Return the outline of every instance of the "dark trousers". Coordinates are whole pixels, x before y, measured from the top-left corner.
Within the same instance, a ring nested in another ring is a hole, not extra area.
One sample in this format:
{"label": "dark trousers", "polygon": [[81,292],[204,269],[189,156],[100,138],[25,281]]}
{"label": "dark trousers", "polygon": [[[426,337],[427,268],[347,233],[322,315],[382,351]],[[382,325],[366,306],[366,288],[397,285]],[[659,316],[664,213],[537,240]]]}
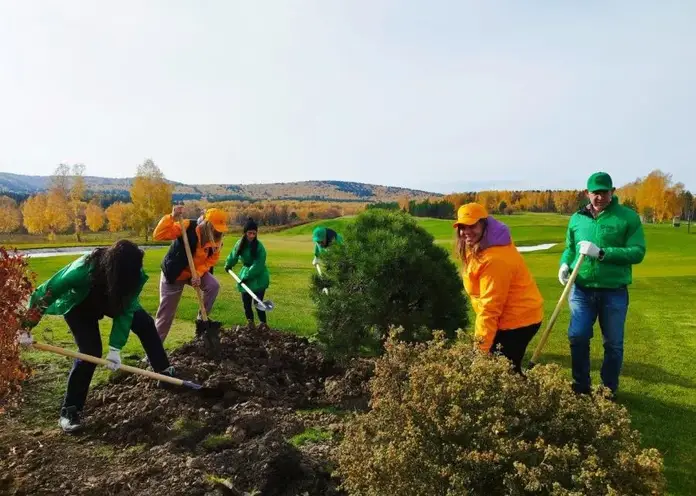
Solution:
{"label": "dark trousers", "polygon": [[[242,299],[246,318],[249,320],[254,320],[253,307],[253,300],[251,296],[246,291],[242,293]],[[257,312],[260,322],[266,323],[266,312],[261,311],[257,307]],[[265,294],[265,290],[261,290],[253,293],[258,297],[262,302]]]}
{"label": "dark trousers", "polygon": [[[99,320],[104,316],[100,316],[82,304],[74,308],[64,316],[80,352],[97,357],[102,357],[102,342],[99,327]],[[145,310],[141,309],[134,313],[131,329],[139,338],[153,368],[156,372],[160,372],[169,367],[169,361],[158,334],[152,317]],[[96,366],[95,364],[76,359],[69,374],[67,388],[63,403],[63,408],[75,407],[77,411],[83,411],[89,388]]]}
{"label": "dark trousers", "polygon": [[[528,345],[541,326],[541,322],[525,327],[497,332],[490,352],[499,352],[513,363],[515,372],[522,374],[521,364]],[[498,344],[502,348],[498,351]]]}

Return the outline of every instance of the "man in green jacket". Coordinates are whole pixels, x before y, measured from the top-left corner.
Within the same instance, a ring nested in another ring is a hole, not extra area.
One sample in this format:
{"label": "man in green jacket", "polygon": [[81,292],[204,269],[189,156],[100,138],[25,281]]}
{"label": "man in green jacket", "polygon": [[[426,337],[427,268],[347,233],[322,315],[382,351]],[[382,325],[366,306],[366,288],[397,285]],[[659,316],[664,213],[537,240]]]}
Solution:
{"label": "man in green jacket", "polygon": [[590,373],[590,343],[595,322],[599,319],[604,345],[604,357],[601,373],[602,383],[616,395],[623,358],[624,330],[629,300],[627,287],[632,283],[632,265],[643,262],[646,250],[643,228],[638,214],[631,209],[619,204],[611,178],[607,173],[597,172],[588,179],[586,193],[590,203],[571,217],[566,234],[565,250],[562,255],[558,281],[565,285],[579,255],[584,254],[586,258],[580,269],[569,298],[570,313],[569,338],[572,363],[573,389],[579,393],[589,393],[591,388]]}
{"label": "man in green jacket", "polygon": [[[29,304],[32,316],[30,321],[24,323],[25,332],[20,337],[20,344],[29,345],[34,343],[28,331],[37,325],[43,315],[62,315],[68,325],[80,352],[97,357],[102,357],[102,341],[98,321],[107,316],[114,319],[109,339],[109,351],[106,358],[112,371],[118,369],[121,364],[120,351],[126,343],[131,329],[138,336],[148,357],[154,371],[172,376],[174,373],[157,332],[153,318],[140,306],[139,296],[148,278],[143,269],[143,251],[135,244],[127,240],[120,240],[107,248],[98,248],[65,266],[37,288],[31,296]],[[76,359],[70,372],[59,420],[60,427],[69,434],[82,428],[81,418],[91,380],[96,366],[92,363]]]}
{"label": "man in green jacket", "polygon": [[313,230],[312,237],[314,244],[314,257],[312,263],[313,265],[317,266],[319,262],[319,259],[324,252],[333,244],[342,244],[343,240],[342,236],[332,229],[321,226],[318,226]]}

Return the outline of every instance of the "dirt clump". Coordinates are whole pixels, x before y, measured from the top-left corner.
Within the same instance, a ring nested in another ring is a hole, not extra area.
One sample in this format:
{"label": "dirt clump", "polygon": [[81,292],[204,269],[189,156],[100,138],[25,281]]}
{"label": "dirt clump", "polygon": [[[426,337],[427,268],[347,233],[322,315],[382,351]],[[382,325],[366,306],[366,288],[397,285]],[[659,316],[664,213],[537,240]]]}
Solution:
{"label": "dirt clump", "polygon": [[[366,408],[368,397],[367,381],[375,369],[369,360],[356,360],[342,366],[327,358],[306,339],[272,330],[262,331],[239,327],[222,331],[220,357],[216,361],[209,358],[202,342],[192,341],[170,355],[179,377],[205,385],[203,390],[159,388],[155,381],[124,373],[114,377],[108,384],[92,390],[85,412],[85,429],[81,434],[68,437],[56,428],[33,433],[7,420],[0,430],[0,494],[169,495],[261,494],[265,496],[342,494],[332,476],[333,450],[342,431],[341,422],[352,410]],[[322,435],[301,437],[309,429]]]}

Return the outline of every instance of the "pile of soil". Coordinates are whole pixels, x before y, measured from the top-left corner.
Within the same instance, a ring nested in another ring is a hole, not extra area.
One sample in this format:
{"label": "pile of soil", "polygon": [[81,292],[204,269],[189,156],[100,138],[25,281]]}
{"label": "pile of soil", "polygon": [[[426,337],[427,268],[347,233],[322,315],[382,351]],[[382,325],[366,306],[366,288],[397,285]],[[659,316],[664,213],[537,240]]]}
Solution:
{"label": "pile of soil", "polygon": [[[349,411],[366,408],[369,395],[367,382],[374,369],[371,360],[354,360],[344,367],[324,357],[318,348],[305,339],[272,330],[261,331],[239,327],[222,331],[220,357],[212,360],[199,340],[177,349],[170,357],[178,376],[205,385],[205,390],[195,391],[183,388],[163,389],[154,381],[125,373],[115,376],[109,384],[91,391],[85,414],[85,430],[80,435],[68,436],[56,429],[29,432],[3,427],[0,436],[0,494],[155,495],[212,495],[216,494],[307,495],[341,494],[331,474],[333,463],[332,453],[342,430],[342,422]],[[292,437],[308,429],[318,429],[321,434],[305,444],[288,442]]]}

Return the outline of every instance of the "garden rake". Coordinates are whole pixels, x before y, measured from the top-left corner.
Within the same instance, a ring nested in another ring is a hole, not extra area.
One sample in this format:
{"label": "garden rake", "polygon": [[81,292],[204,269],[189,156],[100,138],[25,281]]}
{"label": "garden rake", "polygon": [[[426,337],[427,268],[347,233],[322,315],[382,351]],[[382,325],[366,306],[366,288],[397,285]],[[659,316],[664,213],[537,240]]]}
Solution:
{"label": "garden rake", "polygon": [[577,277],[580,268],[586,255],[580,253],[576,264],[566,284],[559,300],[554,310],[544,331],[529,363],[528,369],[533,368],[537,363],[537,361],[549,337],[551,331],[557,319],[563,304],[567,297]]}

